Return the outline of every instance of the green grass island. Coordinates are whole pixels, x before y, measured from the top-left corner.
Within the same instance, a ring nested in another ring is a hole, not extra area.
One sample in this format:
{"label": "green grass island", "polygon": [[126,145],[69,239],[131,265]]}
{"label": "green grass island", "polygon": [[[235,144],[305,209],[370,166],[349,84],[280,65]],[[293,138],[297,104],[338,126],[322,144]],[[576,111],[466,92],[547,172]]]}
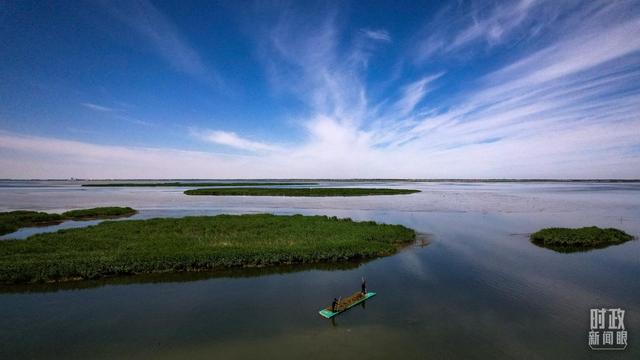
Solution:
{"label": "green grass island", "polygon": [[81,185],[84,187],[191,187],[214,186],[230,187],[247,186],[276,186],[299,185],[316,185],[319,183],[311,182],[159,182],[155,183],[135,182],[130,182],[126,183],[89,183]]}
{"label": "green grass island", "polygon": [[561,252],[567,252],[584,251],[623,243],[634,239],[634,237],[621,230],[613,228],[607,228],[603,229],[595,226],[590,227],[574,228],[546,228],[538,231],[530,235],[530,240],[537,245]]}
{"label": "green grass island", "polygon": [[361,222],[324,216],[281,216],[266,214],[226,215],[138,220],[107,221],[89,227],[60,230],[54,233],[36,234],[24,240],[0,240],[0,283],[9,284],[65,281],[150,273],[192,271],[271,266],[294,264],[337,263],[390,255],[416,239],[415,231],[400,225],[379,224],[371,221]]}
{"label": "green grass island", "polygon": [[400,195],[417,193],[421,190],[405,189],[379,188],[202,188],[198,189],[186,190],[183,194],[190,195],[227,196],[278,196],[301,197],[340,197],[363,196],[386,195]]}
{"label": "green grass island", "polygon": [[127,217],[135,214],[137,211],[129,207],[99,207],[95,208],[68,211],[61,214],[22,210],[7,212],[0,212],[0,235],[11,233],[25,227],[33,227],[55,225],[68,220],[82,220],[105,219],[121,217]]}

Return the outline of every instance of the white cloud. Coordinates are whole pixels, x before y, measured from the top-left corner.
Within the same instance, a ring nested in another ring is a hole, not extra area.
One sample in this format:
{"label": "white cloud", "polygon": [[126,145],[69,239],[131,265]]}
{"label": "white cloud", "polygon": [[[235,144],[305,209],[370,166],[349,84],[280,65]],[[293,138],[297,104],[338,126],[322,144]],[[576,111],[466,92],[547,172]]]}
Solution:
{"label": "white cloud", "polygon": [[110,107],[99,105],[91,103],[82,103],[81,105],[92,110],[98,111],[101,112],[112,112],[116,110]]}
{"label": "white cloud", "polygon": [[449,51],[460,47],[479,39],[483,40],[490,44],[496,43],[502,41],[505,36],[522,24],[527,17],[536,14],[532,10],[532,8],[539,5],[543,5],[544,1],[530,0],[522,0],[508,3],[499,4],[492,8],[488,16],[484,17],[475,11],[470,12],[471,19],[471,23],[454,37],[452,42],[446,49]]}
{"label": "white cloud", "polygon": [[383,29],[376,30],[368,29],[362,29],[361,32],[367,37],[371,39],[380,41],[389,42],[391,41],[391,37],[388,31],[387,31]]}
{"label": "white cloud", "polygon": [[202,135],[199,136],[205,140],[216,144],[228,146],[237,149],[251,151],[276,151],[280,148],[277,146],[251,140],[238,136],[236,133],[216,130],[207,131]]}
{"label": "white cloud", "polygon": [[425,25],[420,34],[420,39],[415,47],[414,55],[417,62],[426,62],[435,56],[448,55],[459,51],[468,50],[472,46],[480,44],[490,47],[509,42],[515,43],[530,37],[540,36],[551,24],[555,22],[561,12],[574,11],[572,1],[557,2],[542,0],[521,0],[514,1],[490,3],[482,2],[461,2],[447,6],[440,11]]}
{"label": "white cloud", "polygon": [[400,118],[409,114],[414,110],[421,100],[423,100],[426,94],[431,91],[429,85],[444,74],[441,73],[433,75],[427,76],[420,79],[403,87],[402,92],[402,97],[395,103],[394,110],[396,117]]}
{"label": "white cloud", "polygon": [[[355,122],[361,119],[366,108],[366,90],[360,80],[359,75],[366,61],[362,61],[362,48],[349,49],[347,54],[338,53],[338,39],[339,33],[333,13],[319,20],[293,14],[284,14],[273,24],[268,26],[269,30],[267,40],[262,44],[263,60],[266,64],[271,85],[277,90],[292,94],[308,105],[314,112],[329,115],[344,122]],[[345,61],[345,59],[357,59],[353,61]]]}
{"label": "white cloud", "polygon": [[122,120],[129,122],[133,124],[144,126],[149,126],[153,125],[151,122],[143,120],[126,115],[117,115],[116,118]]}
{"label": "white cloud", "polygon": [[539,51],[491,75],[496,78],[503,77],[514,77],[526,72],[528,76],[523,80],[533,82],[542,82],[552,80],[562,76],[567,76],[640,50],[640,37],[636,35],[640,33],[640,18],[635,18],[620,24],[616,24],[606,29],[590,29],[586,26],[580,29],[577,36],[566,40]]}
{"label": "white cloud", "polygon": [[[43,137],[27,136],[0,131],[0,168],[4,169],[1,178],[66,178],[71,177],[94,178],[145,178],[208,177],[212,178],[229,176],[244,177],[251,177],[252,169],[257,169],[261,174],[269,170],[259,162],[242,156],[230,156],[226,155],[166,148],[150,148],[100,145],[77,141]],[[273,171],[270,176],[276,176]]]}
{"label": "white cloud", "polygon": [[94,111],[105,113],[109,113],[114,119],[123,120],[137,125],[148,126],[152,125],[150,122],[138,119],[127,115],[125,111],[121,109],[99,105],[92,103],[82,103],[81,105],[85,107]]}

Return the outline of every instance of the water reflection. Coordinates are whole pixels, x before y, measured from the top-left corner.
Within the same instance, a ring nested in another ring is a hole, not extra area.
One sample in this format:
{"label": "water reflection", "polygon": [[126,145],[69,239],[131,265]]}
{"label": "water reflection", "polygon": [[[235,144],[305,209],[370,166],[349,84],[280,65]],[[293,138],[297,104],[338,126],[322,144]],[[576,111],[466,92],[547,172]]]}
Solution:
{"label": "water reflection", "polygon": [[263,267],[229,268],[216,270],[190,271],[142,274],[75,281],[6,285],[0,285],[0,293],[29,293],[52,292],[70,290],[90,289],[105,286],[117,285],[150,284],[192,282],[218,278],[245,278],[275,275],[282,275],[297,272],[302,272],[314,270],[329,271],[341,271],[354,269],[375,259],[361,259],[358,260],[334,263],[296,264]]}
{"label": "water reflection", "polygon": [[605,244],[591,245],[588,247],[581,246],[561,245],[553,245],[545,244],[538,242],[532,241],[531,243],[541,248],[544,248],[561,253],[589,252],[590,251],[607,248],[611,246],[621,245],[619,244]]}

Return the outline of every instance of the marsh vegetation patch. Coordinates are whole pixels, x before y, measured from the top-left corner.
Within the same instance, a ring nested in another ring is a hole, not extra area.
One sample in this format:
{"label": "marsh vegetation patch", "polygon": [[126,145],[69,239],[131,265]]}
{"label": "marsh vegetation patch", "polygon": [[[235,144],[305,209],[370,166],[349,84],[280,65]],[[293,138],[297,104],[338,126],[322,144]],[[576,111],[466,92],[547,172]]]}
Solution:
{"label": "marsh vegetation patch", "polygon": [[129,207],[99,207],[95,208],[68,211],[61,214],[22,210],[7,212],[0,212],[0,235],[11,233],[25,227],[34,227],[54,225],[61,223],[68,220],[81,220],[104,219],[130,216],[135,214],[137,211]]}
{"label": "marsh vegetation patch", "polygon": [[362,222],[323,216],[279,216],[267,214],[227,215],[141,220],[108,221],[84,228],[66,229],[53,233],[36,234],[24,240],[9,240],[0,242],[0,283],[20,283],[91,279],[116,275],[179,271],[193,271],[242,267],[255,267],[305,263],[338,262],[390,255],[403,245],[410,244],[415,238],[415,231],[400,225],[379,224],[371,221]]}
{"label": "marsh vegetation patch", "polygon": [[619,229],[611,228],[607,228],[603,229],[595,226],[590,227],[576,228],[546,228],[538,231],[530,235],[530,240],[537,245],[561,252],[567,252],[584,251],[623,243],[634,239],[632,236]]}
{"label": "marsh vegetation patch", "polygon": [[231,196],[280,196],[303,197],[337,197],[360,196],[387,195],[399,195],[417,193],[421,190],[405,189],[379,188],[204,188],[200,189],[187,190],[183,193],[187,195]]}

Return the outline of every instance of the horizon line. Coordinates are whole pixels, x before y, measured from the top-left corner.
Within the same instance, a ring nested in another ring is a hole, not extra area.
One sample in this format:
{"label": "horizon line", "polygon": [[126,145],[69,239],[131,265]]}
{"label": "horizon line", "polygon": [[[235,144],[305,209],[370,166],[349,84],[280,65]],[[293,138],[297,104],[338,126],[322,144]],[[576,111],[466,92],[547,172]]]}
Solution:
{"label": "horizon line", "polygon": [[210,181],[218,182],[227,181],[326,181],[343,182],[366,181],[395,181],[418,182],[640,182],[640,179],[624,178],[569,178],[565,179],[559,178],[104,178],[100,179],[86,178],[0,178],[0,181],[73,181],[80,182],[109,181]]}

